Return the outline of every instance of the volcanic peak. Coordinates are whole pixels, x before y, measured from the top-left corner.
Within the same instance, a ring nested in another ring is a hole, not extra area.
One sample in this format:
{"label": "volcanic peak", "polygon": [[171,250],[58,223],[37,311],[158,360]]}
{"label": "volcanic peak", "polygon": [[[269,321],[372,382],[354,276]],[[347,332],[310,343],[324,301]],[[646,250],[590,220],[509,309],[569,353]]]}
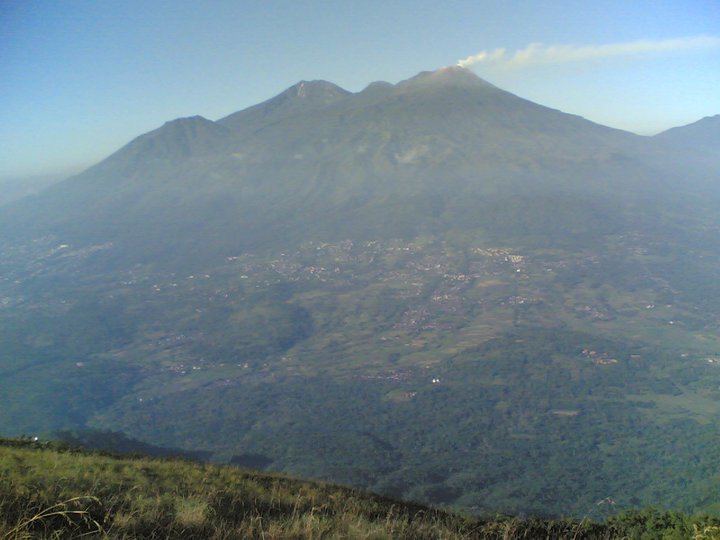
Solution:
{"label": "volcanic peak", "polygon": [[407,80],[398,83],[398,87],[412,88],[433,87],[480,87],[496,89],[495,86],[482,79],[468,69],[455,65],[443,67],[433,71],[424,71]]}

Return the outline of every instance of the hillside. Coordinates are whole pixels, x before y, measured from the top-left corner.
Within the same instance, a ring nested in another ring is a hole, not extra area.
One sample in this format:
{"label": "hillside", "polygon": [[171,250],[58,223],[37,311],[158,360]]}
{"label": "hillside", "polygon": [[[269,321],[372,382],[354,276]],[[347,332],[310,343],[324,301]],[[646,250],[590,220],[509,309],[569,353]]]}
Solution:
{"label": "hillside", "polygon": [[46,442],[0,439],[0,539],[77,537],[117,539],[124,538],[302,539],[339,538],[357,539],[386,538],[414,540],[444,538],[450,540],[543,538],[564,539],[660,538],[716,538],[720,531],[720,521],[649,509],[611,517],[604,524],[583,520],[549,520],[502,517],[475,519],[328,484],[300,480],[230,467],[221,467],[176,460],[154,460],[139,457],[125,458],[104,454],[94,454]]}
{"label": "hillside", "polygon": [[[705,187],[713,192],[717,193],[716,171],[720,168],[720,115],[715,115],[698,120],[688,125],[675,127],[654,136],[653,140],[663,146],[668,154],[666,164],[669,169],[678,169],[691,170],[695,174],[706,177]],[[684,165],[677,167],[679,153],[685,158],[680,160]]]}
{"label": "hillside", "polygon": [[134,140],[97,165],[38,194],[0,207],[0,433],[40,435],[59,430],[109,430],[208,459],[345,484],[393,497],[483,514],[582,516],[609,496],[618,510],[656,504],[681,511],[717,514],[720,408],[720,236],[718,170],[682,145],[608,128],[517,97],[458,67],[422,73],[398,84],[374,83],[354,94],[325,81],[303,81],[264,102],[216,121],[198,117],[173,120]]}
{"label": "hillside", "polygon": [[718,146],[720,146],[720,115],[715,115],[710,117],[706,117],[686,126],[675,127],[665,131],[655,136],[658,139],[680,146],[686,150],[693,148],[703,148],[717,152]]}

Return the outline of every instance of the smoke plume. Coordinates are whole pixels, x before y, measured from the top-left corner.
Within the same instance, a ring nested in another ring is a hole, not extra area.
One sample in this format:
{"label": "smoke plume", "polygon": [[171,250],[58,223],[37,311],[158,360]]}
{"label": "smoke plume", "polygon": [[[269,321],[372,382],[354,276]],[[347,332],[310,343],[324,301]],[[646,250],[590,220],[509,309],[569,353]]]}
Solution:
{"label": "smoke plume", "polygon": [[720,37],[710,36],[691,37],[661,40],[647,40],[599,45],[545,45],[541,43],[534,43],[522,49],[509,54],[504,48],[483,51],[458,61],[457,66],[468,67],[478,64],[483,64],[502,68],[515,69],[537,65],[577,62],[614,57],[659,53],[698,50],[720,48]]}

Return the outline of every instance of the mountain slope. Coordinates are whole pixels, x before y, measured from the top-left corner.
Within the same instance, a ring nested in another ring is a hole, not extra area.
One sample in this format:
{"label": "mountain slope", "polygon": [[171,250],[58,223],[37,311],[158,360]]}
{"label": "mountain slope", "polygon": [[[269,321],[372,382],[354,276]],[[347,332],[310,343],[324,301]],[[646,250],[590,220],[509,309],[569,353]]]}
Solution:
{"label": "mountain slope", "polygon": [[233,130],[244,132],[250,131],[253,127],[258,128],[263,124],[268,124],[285,117],[292,116],[323,108],[349,95],[349,92],[331,83],[324,81],[301,81],[273,98],[244,110],[232,114],[218,121],[218,123]]}
{"label": "mountain slope", "polygon": [[[157,251],[157,258],[168,262],[171,252],[202,248],[204,256],[216,258],[277,242],[280,237],[369,238],[388,232],[393,236],[411,237],[419,233],[479,227],[500,237],[520,237],[530,229],[547,238],[560,239],[558,228],[585,234],[603,230],[609,222],[621,223],[636,215],[628,206],[655,205],[643,194],[663,189],[663,173],[644,162],[635,152],[646,143],[641,138],[528,102],[490,85],[464,69],[453,67],[423,74],[380,91],[351,94],[331,84],[317,81],[295,85],[275,98],[214,123],[199,117],[177,120],[140,137],[98,165],[39,196],[0,213],[0,221],[16,235],[31,238],[52,232],[67,244],[86,245],[112,241],[129,264],[140,251],[145,262]],[[517,200],[518,192],[533,197],[569,197],[567,209],[579,207],[549,229],[532,215],[532,201]],[[527,217],[525,225],[503,229],[481,217],[514,199],[523,209],[517,213]],[[577,217],[591,201],[610,217],[601,221]],[[560,223],[565,219],[575,223],[569,230]]]}
{"label": "mountain slope", "polygon": [[[321,537],[339,537],[351,539],[386,537],[402,539],[507,539],[535,537],[586,540],[658,534],[690,539],[691,530],[712,534],[718,531],[717,521],[704,517],[689,517],[678,513],[653,510],[630,512],[601,523],[582,520],[496,517],[489,519],[468,518],[443,511],[331,485],[227,467],[210,466],[176,460],[163,462],[142,457],[124,458],[68,449],[50,443],[0,439],[0,465],[10,465],[0,507],[0,533],[7,537],[90,536],[100,535],[104,538],[246,538],[311,539]],[[28,501],[27,491],[32,491],[33,497]]]}
{"label": "mountain slope", "polygon": [[[667,168],[676,170],[684,168],[685,175],[689,169],[695,172],[697,176],[705,180],[701,185],[704,190],[717,194],[719,186],[716,181],[717,171],[720,167],[720,115],[710,116],[688,125],[672,128],[653,137],[655,141],[660,144],[664,151]],[[678,168],[678,163],[682,164]]]}
{"label": "mountain slope", "polygon": [[709,116],[688,125],[672,128],[655,136],[659,140],[678,145],[684,148],[695,147],[706,147],[720,153],[720,115]]}
{"label": "mountain slope", "polygon": [[275,98],[214,123],[198,117],[174,121],[140,137],[94,167],[37,195],[0,207],[0,431],[10,434],[93,428],[119,431],[153,444],[203,453],[215,461],[245,463],[376,490],[391,496],[483,512],[584,515],[610,495],[620,509],[656,503],[690,511],[711,510],[718,483],[720,396],[717,382],[720,318],[720,260],[717,171],[669,143],[608,128],[519,98],[457,68],[443,68],[396,84],[374,83],[354,95],[322,81],[299,83]]}

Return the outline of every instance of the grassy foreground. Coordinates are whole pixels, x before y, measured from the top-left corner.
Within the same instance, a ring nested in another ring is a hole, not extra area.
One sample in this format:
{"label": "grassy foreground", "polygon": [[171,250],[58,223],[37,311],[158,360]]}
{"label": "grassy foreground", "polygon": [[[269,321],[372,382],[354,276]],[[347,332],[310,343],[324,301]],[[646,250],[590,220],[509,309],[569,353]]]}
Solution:
{"label": "grassy foreground", "polygon": [[602,524],[584,520],[551,520],[498,517],[490,519],[471,518],[324,483],[298,480],[279,475],[262,474],[227,466],[217,466],[180,460],[119,457],[76,450],[56,444],[27,440],[0,439],[0,540],[28,538],[122,538],[295,539],[345,538],[350,539],[511,539],[522,538],[605,539],[615,538],[720,539],[720,521],[655,510],[627,512]]}

